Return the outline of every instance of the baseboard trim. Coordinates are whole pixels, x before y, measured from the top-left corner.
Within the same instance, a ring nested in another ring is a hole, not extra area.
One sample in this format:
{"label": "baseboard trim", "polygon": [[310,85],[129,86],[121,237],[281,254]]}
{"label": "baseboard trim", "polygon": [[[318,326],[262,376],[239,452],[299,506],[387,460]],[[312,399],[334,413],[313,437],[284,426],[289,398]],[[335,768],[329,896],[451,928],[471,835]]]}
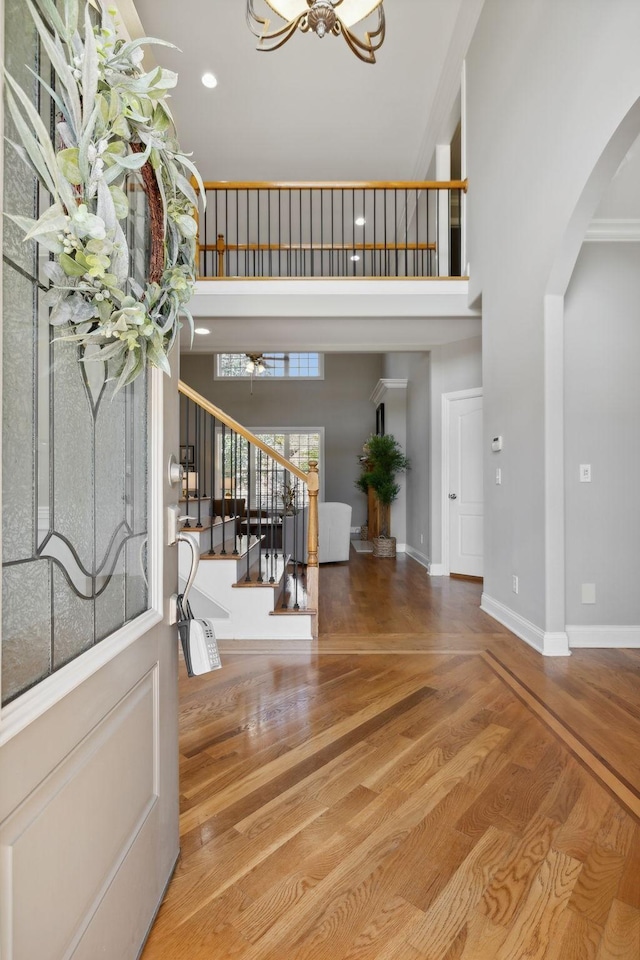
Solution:
{"label": "baseboard trim", "polygon": [[566,632],[545,632],[539,627],[510,608],[483,592],[480,606],[483,611],[506,627],[513,633],[544,656],[570,656],[569,640]]}
{"label": "baseboard trim", "polygon": [[566,629],[569,640],[569,647],[574,648],[640,648],[640,626],[631,625],[627,626],[617,625],[593,625],[589,626],[577,625],[567,625]]}
{"label": "baseboard trim", "polygon": [[432,576],[443,576],[447,575],[444,569],[444,565],[441,563],[429,563],[429,574]]}
{"label": "baseboard trim", "polygon": [[424,554],[410,545],[411,544],[405,544],[405,550],[406,554],[411,557],[417,562],[429,571],[430,571],[430,565],[429,558]]}

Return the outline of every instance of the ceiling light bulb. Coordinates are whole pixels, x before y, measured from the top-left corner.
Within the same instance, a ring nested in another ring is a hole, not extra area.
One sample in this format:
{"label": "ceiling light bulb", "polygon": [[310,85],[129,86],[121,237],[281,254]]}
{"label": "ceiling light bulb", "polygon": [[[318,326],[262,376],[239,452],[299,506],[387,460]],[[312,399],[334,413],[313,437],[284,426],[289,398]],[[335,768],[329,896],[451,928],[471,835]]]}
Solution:
{"label": "ceiling light bulb", "polygon": [[259,374],[261,374],[265,372],[265,367],[264,363],[260,360],[261,361],[258,361],[256,372]]}
{"label": "ceiling light bulb", "polygon": [[364,217],[360,216],[355,219],[355,225],[359,226],[363,226],[366,224],[366,220]]}
{"label": "ceiling light bulb", "polygon": [[200,335],[206,335],[210,333],[210,329],[202,327],[198,327],[194,329],[194,333]]}
{"label": "ceiling light bulb", "polygon": [[350,257],[351,261],[356,262],[360,260],[360,256],[356,254],[355,254]]}
{"label": "ceiling light bulb", "polygon": [[245,368],[246,372],[250,374],[254,372],[255,366],[255,364],[253,360],[249,360],[247,363]]}
{"label": "ceiling light bulb", "polygon": [[210,89],[216,88],[218,82],[215,76],[211,72],[207,72],[202,75],[201,81],[204,86]]}

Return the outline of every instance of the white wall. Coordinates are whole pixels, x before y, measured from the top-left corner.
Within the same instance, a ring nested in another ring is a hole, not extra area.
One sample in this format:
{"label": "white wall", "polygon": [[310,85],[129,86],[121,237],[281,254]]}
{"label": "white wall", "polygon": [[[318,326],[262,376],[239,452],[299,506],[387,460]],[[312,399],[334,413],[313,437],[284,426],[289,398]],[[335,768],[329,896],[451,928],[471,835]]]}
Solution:
{"label": "white wall", "polygon": [[[534,0],[486,0],[467,60],[467,169],[469,181],[467,233],[472,299],[482,295],[485,436],[504,435],[501,461],[503,484],[499,487],[489,482],[493,465],[485,441],[485,592],[542,630],[557,630],[558,603],[551,604],[554,526],[549,523],[551,504],[562,513],[562,463],[554,463],[548,449],[554,412],[549,370],[554,351],[545,349],[558,334],[557,325],[544,323],[544,295],[565,292],[550,287],[552,272],[565,251],[567,231],[596,165],[627,115],[631,115],[640,94],[640,58],[636,55],[640,33],[640,4],[635,0]],[[618,164],[636,135],[625,128],[626,145],[617,159]],[[511,593],[511,573],[519,574],[519,595]],[[589,195],[591,217],[600,197]]]}
{"label": "white wall", "polygon": [[[592,243],[584,245],[567,293],[565,307],[565,400],[566,622],[576,625],[640,625],[640,593],[637,586],[640,569],[640,498],[637,491],[640,472],[640,245],[636,243]],[[596,604],[581,603],[581,583],[595,583]],[[592,483],[579,483],[579,464],[591,464]]]}
{"label": "white wall", "polygon": [[382,373],[382,354],[325,354],[325,379],[314,381],[271,381],[254,377],[252,396],[248,380],[213,380],[213,355],[181,354],[181,377],[192,387],[248,428],[259,426],[325,427],[324,500],[350,503],[353,507],[352,524],[358,526],[366,521],[366,498],[354,485],[359,472],[358,456],[367,437],[375,431],[375,410],[369,398]]}

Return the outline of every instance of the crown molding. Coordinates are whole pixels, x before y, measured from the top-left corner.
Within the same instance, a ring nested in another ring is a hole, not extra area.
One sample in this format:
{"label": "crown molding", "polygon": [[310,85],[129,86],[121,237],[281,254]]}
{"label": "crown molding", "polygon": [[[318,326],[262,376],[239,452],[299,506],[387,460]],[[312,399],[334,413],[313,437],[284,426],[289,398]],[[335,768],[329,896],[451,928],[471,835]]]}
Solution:
{"label": "crown molding", "polygon": [[379,380],[370,398],[371,402],[376,405],[383,399],[387,391],[391,389],[406,389],[408,385],[408,379],[404,378],[384,378]]}
{"label": "crown molding", "polygon": [[585,236],[585,242],[640,242],[640,219],[592,219]]}

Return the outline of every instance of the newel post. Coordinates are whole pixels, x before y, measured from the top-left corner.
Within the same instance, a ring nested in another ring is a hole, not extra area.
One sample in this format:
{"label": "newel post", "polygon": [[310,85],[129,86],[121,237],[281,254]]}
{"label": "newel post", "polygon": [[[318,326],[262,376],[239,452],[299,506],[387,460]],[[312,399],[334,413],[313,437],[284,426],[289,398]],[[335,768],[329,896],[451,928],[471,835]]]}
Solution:
{"label": "newel post", "polygon": [[318,461],[312,459],[309,463],[309,472],[307,476],[307,484],[309,499],[308,535],[307,580],[307,592],[309,608],[316,611],[316,615],[312,618],[314,639],[318,637],[318,611],[319,585],[318,550],[318,500],[319,484]]}

